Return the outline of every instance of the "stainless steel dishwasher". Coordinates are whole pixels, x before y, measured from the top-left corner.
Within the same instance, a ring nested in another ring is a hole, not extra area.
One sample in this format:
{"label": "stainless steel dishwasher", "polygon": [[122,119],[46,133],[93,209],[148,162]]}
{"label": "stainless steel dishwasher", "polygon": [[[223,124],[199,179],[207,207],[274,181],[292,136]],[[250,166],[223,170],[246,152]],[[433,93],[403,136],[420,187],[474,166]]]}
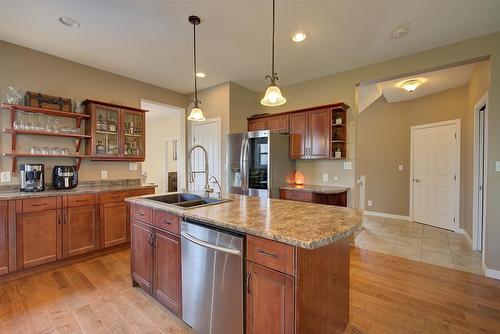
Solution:
{"label": "stainless steel dishwasher", "polygon": [[243,261],[244,237],[240,235],[186,221],[183,221],[181,225],[182,290],[182,319],[199,334],[236,334],[244,332],[243,312]]}

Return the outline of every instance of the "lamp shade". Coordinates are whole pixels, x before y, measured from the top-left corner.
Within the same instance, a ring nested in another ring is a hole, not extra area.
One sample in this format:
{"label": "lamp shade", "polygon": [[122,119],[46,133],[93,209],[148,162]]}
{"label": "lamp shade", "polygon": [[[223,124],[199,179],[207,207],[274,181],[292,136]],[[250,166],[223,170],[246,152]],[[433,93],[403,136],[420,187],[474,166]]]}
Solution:
{"label": "lamp shade", "polygon": [[283,97],[281,92],[278,86],[276,86],[273,82],[267,89],[264,96],[261,101],[261,104],[267,106],[277,106],[282,105],[286,103],[286,98]]}
{"label": "lamp shade", "polygon": [[191,111],[189,117],[188,115],[188,120],[193,121],[205,121],[206,119],[203,114],[202,110],[198,107],[194,107]]}

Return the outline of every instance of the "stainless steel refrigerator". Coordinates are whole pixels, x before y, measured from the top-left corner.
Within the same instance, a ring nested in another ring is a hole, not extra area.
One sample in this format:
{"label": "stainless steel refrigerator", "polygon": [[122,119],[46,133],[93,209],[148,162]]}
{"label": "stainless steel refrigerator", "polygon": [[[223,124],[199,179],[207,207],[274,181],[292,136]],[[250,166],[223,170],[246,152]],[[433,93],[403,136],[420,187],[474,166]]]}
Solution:
{"label": "stainless steel refrigerator", "polygon": [[279,187],[294,181],[295,161],[289,159],[289,134],[276,133],[267,131],[260,131],[230,134],[228,136],[227,163],[227,191],[230,193],[262,197],[279,198]]}

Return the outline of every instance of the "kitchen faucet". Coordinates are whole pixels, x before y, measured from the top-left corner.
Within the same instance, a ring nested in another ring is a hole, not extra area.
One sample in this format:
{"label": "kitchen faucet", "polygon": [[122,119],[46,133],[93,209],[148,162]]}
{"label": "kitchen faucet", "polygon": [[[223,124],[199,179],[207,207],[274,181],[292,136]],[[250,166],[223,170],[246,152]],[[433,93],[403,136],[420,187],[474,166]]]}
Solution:
{"label": "kitchen faucet", "polygon": [[[192,146],[191,147],[188,152],[188,171],[189,181],[190,183],[194,183],[194,179],[196,174],[205,174],[205,183],[204,187],[206,196],[209,197],[210,193],[214,192],[214,189],[209,187],[209,170],[208,155],[207,151],[202,145],[196,144]],[[192,153],[196,148],[197,148],[201,149],[204,153],[204,170],[197,171],[193,171],[191,163]]]}
{"label": "kitchen faucet", "polygon": [[211,176],[209,180],[213,180],[213,184],[214,183],[218,186],[219,192],[218,190],[217,195],[218,199],[222,199],[222,193],[221,186],[220,184],[215,176]]}

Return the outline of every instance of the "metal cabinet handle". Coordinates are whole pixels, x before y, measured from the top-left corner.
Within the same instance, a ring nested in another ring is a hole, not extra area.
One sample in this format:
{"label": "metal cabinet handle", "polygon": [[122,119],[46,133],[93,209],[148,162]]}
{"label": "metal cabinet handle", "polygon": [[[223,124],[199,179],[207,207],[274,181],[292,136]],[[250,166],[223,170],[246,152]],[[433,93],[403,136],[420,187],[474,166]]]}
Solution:
{"label": "metal cabinet handle", "polygon": [[150,247],[153,247],[154,243],[154,236],[156,236],[152,233],[150,233],[150,235],[148,239],[148,243]]}
{"label": "metal cabinet handle", "polygon": [[44,203],[36,204],[32,204],[33,207],[37,207],[46,206],[47,204],[45,201]]}
{"label": "metal cabinet handle", "polygon": [[262,255],[265,256],[274,258],[278,258],[278,254],[274,253],[269,253],[261,249],[257,249],[257,252]]}
{"label": "metal cabinet handle", "polygon": [[246,283],[247,293],[250,294],[252,293],[250,286],[251,272],[248,272],[247,275],[246,279]]}
{"label": "metal cabinet handle", "polygon": [[139,212],[137,213],[141,216],[144,216],[146,214],[143,212]]}
{"label": "metal cabinet handle", "polygon": [[167,224],[171,224],[173,223],[165,219],[161,219],[161,222]]}
{"label": "metal cabinet handle", "polygon": [[111,196],[112,199],[116,199],[120,198],[120,195],[114,195],[116,196]]}
{"label": "metal cabinet handle", "polygon": [[85,199],[82,200],[76,200],[77,203],[86,202],[88,201]]}

